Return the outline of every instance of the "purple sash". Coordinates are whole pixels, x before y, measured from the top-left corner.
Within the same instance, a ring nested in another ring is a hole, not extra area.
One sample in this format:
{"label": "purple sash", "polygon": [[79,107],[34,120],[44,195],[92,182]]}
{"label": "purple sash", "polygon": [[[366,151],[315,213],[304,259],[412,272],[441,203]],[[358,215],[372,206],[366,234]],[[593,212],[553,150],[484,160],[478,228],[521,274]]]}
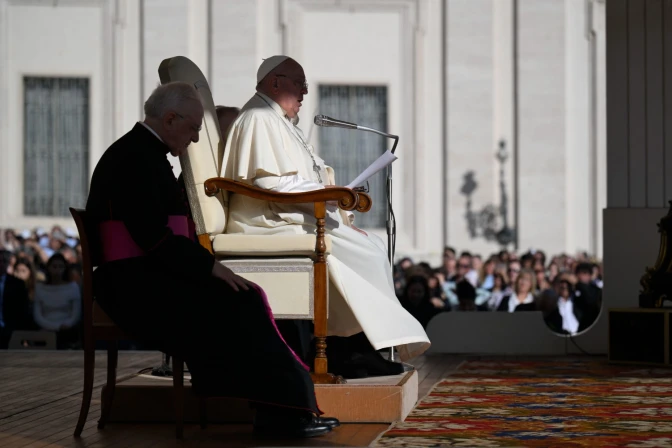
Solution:
{"label": "purple sash", "polygon": [[[145,256],[146,252],[139,247],[132,238],[126,227],[122,221],[109,220],[111,221],[105,221],[100,224],[100,233],[102,245],[102,257],[104,262],[107,262],[136,257]],[[275,330],[280,338],[290,351],[293,356],[301,365],[305,370],[310,371],[310,367],[306,365],[294,351],[287,344],[278,329],[265,291],[258,285],[252,284],[254,288],[259,294],[262,299],[266,313]],[[192,222],[182,215],[171,215],[168,219],[168,227],[172,230],[174,235],[178,235],[190,237],[191,226]]]}
{"label": "purple sash", "polygon": [[[146,252],[138,246],[132,238],[126,227],[122,221],[111,220],[100,223],[100,232],[102,252],[102,261],[107,262],[147,255]],[[189,227],[187,217],[182,215],[172,215],[168,217],[168,222],[167,226],[172,230],[173,234],[189,237]]]}

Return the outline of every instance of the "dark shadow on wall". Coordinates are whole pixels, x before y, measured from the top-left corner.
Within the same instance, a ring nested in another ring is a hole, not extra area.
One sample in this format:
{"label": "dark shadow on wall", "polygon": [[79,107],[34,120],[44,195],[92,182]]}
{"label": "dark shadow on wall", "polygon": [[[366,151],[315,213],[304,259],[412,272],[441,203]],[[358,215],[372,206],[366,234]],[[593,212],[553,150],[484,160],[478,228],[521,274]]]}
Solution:
{"label": "dark shadow on wall", "polygon": [[496,157],[500,166],[500,205],[486,204],[476,211],[474,207],[472,197],[478,186],[474,171],[467,171],[463,177],[463,184],[460,191],[466,198],[466,205],[465,218],[470,239],[482,238],[488,241],[496,241],[504,248],[516,241],[516,229],[509,226],[508,217],[509,201],[504,176],[504,168],[508,155],[505,148],[505,143],[501,140]]}

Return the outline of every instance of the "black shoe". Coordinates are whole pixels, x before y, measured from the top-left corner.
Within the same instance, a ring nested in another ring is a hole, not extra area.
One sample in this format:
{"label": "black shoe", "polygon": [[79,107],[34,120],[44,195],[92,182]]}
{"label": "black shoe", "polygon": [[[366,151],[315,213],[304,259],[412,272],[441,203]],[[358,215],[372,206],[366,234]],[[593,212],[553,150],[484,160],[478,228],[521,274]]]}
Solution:
{"label": "black shoe", "polygon": [[317,424],[320,425],[324,425],[329,427],[332,429],[340,426],[340,422],[339,420],[335,418],[323,417],[314,417],[313,421]]}
{"label": "black shoe", "polygon": [[305,438],[322,436],[330,432],[332,428],[325,423],[321,423],[314,417],[275,418],[267,418],[262,416],[261,418],[255,417],[254,424],[254,433],[259,436],[274,438]]}
{"label": "black shoe", "polygon": [[372,352],[364,354],[365,362],[372,377],[373,376],[399,375],[405,371],[405,366],[401,363],[390,361],[386,359],[378,352]]}
{"label": "black shoe", "polygon": [[370,376],[368,371],[365,366],[355,363],[351,361],[339,362],[331,362],[331,359],[329,365],[330,372],[336,375],[341,376],[346,379],[356,379],[367,378]]}
{"label": "black shoe", "polygon": [[330,363],[332,373],[341,375],[346,379],[397,375],[405,372],[405,367],[403,364],[390,361],[382,357],[380,353],[374,351],[366,353],[351,353],[349,358],[341,363]]}

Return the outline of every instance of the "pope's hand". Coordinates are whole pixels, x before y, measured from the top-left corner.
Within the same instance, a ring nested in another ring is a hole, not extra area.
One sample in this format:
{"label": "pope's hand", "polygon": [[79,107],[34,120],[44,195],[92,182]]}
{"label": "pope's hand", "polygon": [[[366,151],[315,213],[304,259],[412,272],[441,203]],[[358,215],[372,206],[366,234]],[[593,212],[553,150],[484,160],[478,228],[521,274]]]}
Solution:
{"label": "pope's hand", "polygon": [[340,188],[340,186],[336,185],[325,185],[325,188]]}
{"label": "pope's hand", "polygon": [[246,291],[249,290],[248,282],[243,278],[239,276],[234,273],[228,268],[219,262],[215,262],[212,271],[212,275],[225,281],[234,291],[239,292],[240,288]]}

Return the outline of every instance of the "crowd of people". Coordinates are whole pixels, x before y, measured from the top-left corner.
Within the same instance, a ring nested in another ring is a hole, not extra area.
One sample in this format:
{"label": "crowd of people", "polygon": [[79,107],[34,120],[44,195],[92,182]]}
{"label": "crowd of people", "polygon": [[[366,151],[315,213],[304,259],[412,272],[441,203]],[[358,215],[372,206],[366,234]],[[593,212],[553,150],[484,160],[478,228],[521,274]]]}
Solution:
{"label": "crowd of people", "polygon": [[[59,349],[81,348],[81,312],[82,308],[81,293],[81,248],[79,240],[72,230],[65,230],[55,225],[50,231],[40,228],[30,231],[16,232],[9,229],[0,232],[0,348],[7,348],[14,330],[35,331],[45,330],[56,333],[56,344]],[[25,346],[32,343],[27,340],[20,343]]]}
{"label": "crowd of people", "polygon": [[[560,334],[575,334],[589,327],[599,314],[601,306],[602,264],[584,253],[573,256],[563,254],[552,257],[549,261],[544,251],[529,251],[520,256],[513,252],[502,251],[486,258],[466,251],[458,254],[454,248],[446,247],[443,254],[443,264],[439,267],[433,267],[424,262],[415,263],[409,258],[403,258],[395,266],[395,289],[400,302],[424,327],[438,313],[452,311],[495,311],[504,312],[541,311],[549,328]],[[12,330],[56,331],[58,349],[81,348],[81,246],[75,233],[55,225],[49,232],[40,228],[19,233],[9,229],[0,232],[0,266],[4,266],[7,274],[3,280],[0,273],[0,310],[5,310],[0,316],[0,348],[7,348]]]}
{"label": "crowd of people", "polygon": [[602,293],[602,264],[584,252],[574,256],[563,254],[552,257],[550,261],[542,250],[531,250],[519,256],[515,253],[503,250],[485,259],[480,255],[465,251],[459,254],[453,247],[445,247],[443,254],[443,264],[436,269],[423,262],[415,264],[411,258],[401,259],[395,266],[395,289],[400,302],[426,328],[430,320],[439,313],[450,311],[487,311],[510,312],[541,311],[548,327],[556,333],[574,335],[589,327],[597,318],[601,309]]}

